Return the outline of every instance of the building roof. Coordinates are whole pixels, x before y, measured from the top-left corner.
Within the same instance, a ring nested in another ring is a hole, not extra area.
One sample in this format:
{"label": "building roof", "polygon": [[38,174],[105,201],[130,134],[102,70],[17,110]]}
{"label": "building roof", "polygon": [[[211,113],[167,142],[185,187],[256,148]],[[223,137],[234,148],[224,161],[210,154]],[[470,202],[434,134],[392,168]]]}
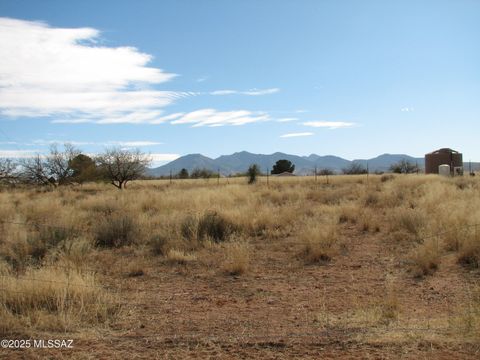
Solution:
{"label": "building roof", "polygon": [[427,155],[438,154],[458,154],[459,152],[450,148],[443,148],[439,149],[427,154]]}

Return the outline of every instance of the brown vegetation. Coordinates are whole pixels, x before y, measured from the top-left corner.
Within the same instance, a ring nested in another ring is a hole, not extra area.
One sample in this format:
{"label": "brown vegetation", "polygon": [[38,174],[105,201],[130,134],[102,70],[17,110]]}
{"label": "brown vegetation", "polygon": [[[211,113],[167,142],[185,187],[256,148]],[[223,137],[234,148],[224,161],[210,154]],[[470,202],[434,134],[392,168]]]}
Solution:
{"label": "brown vegetation", "polygon": [[[253,186],[243,179],[222,179],[220,184],[206,180],[158,181],[133,181],[125,191],[120,192],[106,184],[88,184],[45,191],[20,188],[0,190],[0,335],[9,338],[29,337],[46,338],[68,336],[78,339],[77,351],[90,348],[104,358],[126,356],[121,347],[108,351],[101,344],[106,342],[121,344],[146,339],[159,342],[157,352],[139,345],[128,350],[150,356],[202,357],[214,354],[228,356],[228,346],[249,356],[269,356],[270,352],[284,351],[287,357],[322,355],[315,342],[332,351],[325,356],[349,355],[333,352],[332,337],[346,345],[356,343],[359,358],[375,348],[379,357],[395,357],[398,347],[409,350],[413,357],[426,356],[420,345],[426,342],[438,357],[459,353],[467,359],[479,351],[480,301],[478,280],[480,257],[480,201],[480,181],[476,179],[451,179],[417,175],[375,176],[330,176],[328,184],[306,177],[269,179],[269,186],[261,176]],[[194,338],[196,346],[181,348],[182,342]],[[258,348],[259,344],[275,344],[278,348]],[[257,349],[248,354],[247,345]]]}

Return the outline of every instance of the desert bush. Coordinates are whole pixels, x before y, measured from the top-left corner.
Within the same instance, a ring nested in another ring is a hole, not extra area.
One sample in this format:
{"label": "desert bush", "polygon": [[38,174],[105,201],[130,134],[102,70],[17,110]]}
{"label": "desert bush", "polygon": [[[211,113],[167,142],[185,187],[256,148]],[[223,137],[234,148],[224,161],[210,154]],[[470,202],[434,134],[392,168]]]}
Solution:
{"label": "desert bush", "polygon": [[477,237],[472,236],[461,244],[459,251],[458,258],[458,262],[465,267],[478,268],[480,267],[480,241]]}
{"label": "desert bush", "polygon": [[299,239],[302,244],[303,249],[302,250],[301,255],[307,263],[322,263],[330,261],[337,252],[336,245],[338,241],[338,235],[335,225],[319,224],[313,222],[306,225],[299,235]]}
{"label": "desert bush", "polygon": [[225,258],[222,267],[223,271],[231,275],[239,275],[244,273],[248,270],[250,261],[250,248],[248,244],[244,241],[237,241],[239,240],[226,243],[224,248]]}
{"label": "desert bush", "polygon": [[[42,330],[59,331],[68,331],[83,326],[107,323],[114,318],[119,309],[112,297],[96,283],[93,275],[49,267],[50,268],[28,269],[23,276],[6,275],[2,283],[4,292],[0,298],[1,307],[0,318],[5,319],[10,325],[19,324],[23,327],[27,326]],[[4,322],[0,320],[0,333],[7,334],[13,329],[3,326]]]}
{"label": "desert bush", "polygon": [[97,223],[93,230],[94,234],[95,245],[98,247],[102,247],[117,248],[134,243],[139,230],[136,223],[132,217],[125,214],[115,214],[107,217]]}
{"label": "desert bush", "polygon": [[414,278],[422,278],[428,275],[432,275],[438,268],[440,261],[440,255],[435,241],[431,241],[426,243],[419,246],[414,252],[410,260],[411,260],[409,270]]}
{"label": "desert bush", "polygon": [[198,230],[199,222],[197,218],[195,216],[191,215],[187,215],[183,220],[181,224],[181,229],[180,229],[182,237],[186,240],[192,241],[198,238]]}
{"label": "desert bush", "polygon": [[28,265],[39,264],[49,251],[47,244],[38,237],[38,232],[30,231],[23,227],[9,227],[6,233],[8,237],[7,238],[0,248],[0,257],[7,261],[16,272],[23,272]]}
{"label": "desert bush", "polygon": [[393,230],[403,230],[414,237],[415,240],[419,240],[425,229],[427,225],[427,219],[426,215],[420,210],[401,207],[390,213],[390,217],[389,221]]}
{"label": "desert bush", "polygon": [[231,221],[217,212],[215,211],[208,211],[199,219],[198,226],[198,236],[199,240],[203,240],[209,238],[216,242],[220,242],[225,241],[236,231],[236,225]]}
{"label": "desert bush", "polygon": [[382,175],[380,179],[381,179],[381,182],[385,182],[395,179],[395,176],[390,174],[385,174],[387,175]]}
{"label": "desert bush", "polygon": [[165,258],[169,263],[176,264],[186,264],[190,262],[194,261],[198,258],[197,257],[194,253],[189,253],[182,250],[174,249],[170,249],[166,254]]}
{"label": "desert bush", "polygon": [[379,196],[377,193],[373,192],[368,192],[365,196],[363,201],[364,205],[365,206],[369,207],[373,207],[377,205],[379,202]]}

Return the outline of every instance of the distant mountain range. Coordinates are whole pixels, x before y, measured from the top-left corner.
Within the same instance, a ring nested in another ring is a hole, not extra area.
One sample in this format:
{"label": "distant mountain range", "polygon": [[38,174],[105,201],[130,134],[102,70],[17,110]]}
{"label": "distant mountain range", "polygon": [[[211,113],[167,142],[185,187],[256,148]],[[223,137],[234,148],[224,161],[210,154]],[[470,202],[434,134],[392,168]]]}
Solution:
{"label": "distant mountain range", "polygon": [[183,156],[165,165],[147,170],[149,176],[166,176],[170,174],[177,174],[183,167],[190,172],[195,169],[208,169],[215,172],[219,171],[224,176],[245,172],[251,164],[256,164],[260,166],[262,172],[270,171],[277,160],[286,159],[295,164],[295,174],[302,175],[313,174],[315,167],[319,170],[324,169],[329,169],[335,172],[340,172],[352,163],[358,163],[366,167],[368,162],[368,167],[370,172],[381,171],[388,171],[391,165],[404,159],[412,163],[417,163],[420,168],[424,168],[424,158],[417,158],[403,154],[384,154],[371,159],[357,159],[352,161],[331,155],[321,156],[314,154],[307,156],[300,156],[277,152],[269,155],[261,154],[255,154],[244,151],[228,155],[223,155],[215,159],[210,158],[200,154],[191,154]]}

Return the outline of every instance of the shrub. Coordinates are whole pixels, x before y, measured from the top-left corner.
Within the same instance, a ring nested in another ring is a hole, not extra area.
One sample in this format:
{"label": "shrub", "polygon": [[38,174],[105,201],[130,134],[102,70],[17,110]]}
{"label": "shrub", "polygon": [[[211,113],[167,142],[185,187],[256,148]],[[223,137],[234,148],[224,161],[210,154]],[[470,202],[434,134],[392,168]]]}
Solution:
{"label": "shrub", "polygon": [[191,215],[187,215],[183,220],[181,224],[181,232],[183,239],[191,241],[197,239],[198,235],[197,229],[198,227],[198,220],[195,216]]}
{"label": "shrub", "polygon": [[222,267],[224,271],[228,274],[233,275],[239,275],[244,273],[248,270],[250,259],[250,249],[247,243],[235,241],[236,242],[227,243],[225,246],[225,259]]}
{"label": "shrub", "polygon": [[299,235],[300,240],[303,244],[302,257],[309,263],[322,263],[329,262],[333,257],[336,252],[335,246],[338,239],[338,234],[334,225],[310,224],[312,225],[306,227]]}
{"label": "shrub", "polygon": [[184,251],[175,249],[171,249],[167,251],[166,257],[167,261],[171,263],[183,264],[187,264],[188,262],[195,261],[197,257],[194,253],[188,253]]}
{"label": "shrub", "polygon": [[408,233],[412,235],[417,239],[420,237],[425,228],[427,223],[427,219],[425,213],[419,210],[406,208],[400,208],[391,214],[391,222],[395,230],[404,230]]}
{"label": "shrub", "polygon": [[260,175],[260,170],[258,165],[256,164],[254,164],[250,166],[247,171],[248,177],[248,184],[254,184],[257,180],[257,176]]}
{"label": "shrub", "polygon": [[440,260],[440,256],[438,251],[434,242],[432,242],[425,244],[421,245],[415,252],[411,259],[410,271],[415,278],[422,278],[428,275],[432,275],[438,268]]}
{"label": "shrub", "polygon": [[99,222],[94,230],[95,246],[100,247],[117,248],[134,243],[138,231],[138,227],[135,221],[127,215],[122,214],[120,215],[113,215]]}
{"label": "shrub", "polygon": [[458,262],[462,265],[466,267],[475,268],[480,268],[480,242],[478,239],[472,238],[463,243],[459,251]]}
{"label": "shrub", "polygon": [[216,242],[221,242],[227,240],[231,234],[233,234],[236,230],[236,226],[229,220],[225,217],[218,213],[214,211],[209,211],[204,214],[200,219],[198,223],[198,239],[203,240],[209,238]]}
{"label": "shrub", "polygon": [[[89,325],[97,323],[104,323],[112,319],[118,311],[118,307],[109,294],[104,291],[96,282],[93,274],[87,274],[79,272],[53,268],[43,268],[39,269],[28,269],[26,273],[19,277],[12,276],[4,271],[3,293],[0,299],[0,334],[5,335],[15,330],[12,325],[16,324],[23,328],[38,328],[53,331],[66,331],[71,330],[81,325]],[[4,326],[4,318],[8,321],[10,327]]]}
{"label": "shrub", "polygon": [[165,235],[161,234],[157,234],[150,239],[150,246],[153,254],[156,255],[164,255],[167,253],[168,247],[168,243],[169,243],[168,239]]}
{"label": "shrub", "polygon": [[381,182],[386,182],[394,179],[396,177],[393,175],[390,174],[386,175],[382,175],[381,178]]}

